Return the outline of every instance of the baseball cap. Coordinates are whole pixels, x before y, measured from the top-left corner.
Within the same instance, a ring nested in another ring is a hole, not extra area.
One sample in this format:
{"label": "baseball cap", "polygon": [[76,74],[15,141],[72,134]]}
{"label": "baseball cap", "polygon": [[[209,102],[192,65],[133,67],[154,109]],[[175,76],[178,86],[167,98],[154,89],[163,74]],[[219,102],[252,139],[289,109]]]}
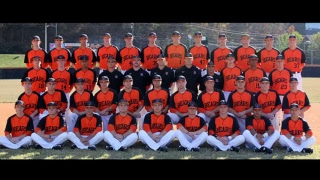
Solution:
{"label": "baseball cap", "polygon": [[224,100],[220,100],[222,101],[219,101],[218,105],[227,105],[227,102]]}
{"label": "baseball cap", "polygon": [[84,79],[82,78],[77,78],[75,81],[75,83],[84,83]]}
{"label": "baseball cap", "polygon": [[255,54],[251,54],[253,55],[250,55],[249,59],[258,59],[258,56]]}
{"label": "baseball cap", "polygon": [[261,82],[270,82],[268,77],[262,77],[260,81]]}
{"label": "baseball cap", "polygon": [[290,76],[290,81],[288,82],[298,81],[297,78],[292,76],[291,78]]}
{"label": "baseball cap", "polygon": [[58,54],[57,59],[65,59],[65,56],[63,55],[59,55]]}
{"label": "baseball cap", "polygon": [[125,36],[125,38],[129,37],[133,37],[132,33],[126,33]]}
{"label": "baseball cap", "polygon": [[185,76],[181,75],[177,77],[177,81],[182,80],[186,80]]}
{"label": "baseball cap", "polygon": [[94,102],[92,101],[87,101],[85,104],[86,107],[91,106],[95,106]]}
{"label": "baseball cap", "polygon": [[113,55],[109,55],[108,60],[111,60],[116,61],[115,57]]}
{"label": "baseball cap", "polygon": [[40,37],[37,35],[36,35],[32,37],[32,40],[36,39],[40,40]]}
{"label": "baseball cap", "polygon": [[50,102],[47,104],[47,108],[49,106],[57,106],[57,103],[55,102]]}
{"label": "baseball cap", "polygon": [[160,54],[156,57],[159,58],[164,58],[164,55],[162,54]]}
{"label": "baseball cap", "polygon": [[64,38],[60,35],[58,35],[53,38],[55,39],[62,39]]}
{"label": "baseball cap", "polygon": [[124,99],[120,99],[118,103],[118,104],[123,103],[128,104],[129,106],[129,102],[128,101]]}
{"label": "baseball cap", "polygon": [[293,34],[292,34],[288,37],[291,38],[295,38],[297,37]]}
{"label": "baseball cap", "polygon": [[109,80],[108,76],[101,76],[100,78],[99,76],[99,81],[102,80],[104,80],[109,81]]}
{"label": "baseball cap", "polygon": [[158,98],[154,99],[153,98],[152,103],[163,103],[162,99]]}
{"label": "baseball cap", "polygon": [[226,35],[222,33],[218,35],[218,38],[222,37],[226,37]]}
{"label": "baseball cap", "polygon": [[262,108],[260,104],[259,103],[255,103],[253,107],[253,109],[261,109]]}
{"label": "baseball cap", "polygon": [[88,40],[88,38],[87,34],[82,34],[78,37],[81,38],[87,38]]}
{"label": "baseball cap", "polygon": [[24,102],[21,100],[17,100],[15,103],[15,105],[19,105],[24,106]]}
{"label": "baseball cap", "polygon": [[89,57],[86,55],[81,55],[79,58],[79,60],[89,60]]}
{"label": "baseball cap", "polygon": [[245,81],[245,80],[244,76],[241,75],[237,77],[236,80],[237,81]]}
{"label": "baseball cap", "polygon": [[134,59],[141,59],[140,55],[135,55],[131,58]]}
{"label": "baseball cap", "polygon": [[188,103],[188,107],[197,107],[197,103],[193,101],[192,101]]}
{"label": "baseball cap", "polygon": [[104,32],[103,37],[108,36],[106,37],[111,37],[110,33],[105,33]]}
{"label": "baseball cap", "polygon": [[32,79],[29,77],[25,77],[21,79],[21,82],[32,82]]}
{"label": "baseball cap", "polygon": [[192,54],[193,53],[187,52],[185,55],[185,57],[189,58],[187,57],[193,57]]}
{"label": "baseball cap", "polygon": [[154,32],[150,32],[148,36],[153,36],[157,37],[157,34]]}
{"label": "baseball cap", "polygon": [[228,53],[226,56],[226,58],[231,57],[235,57],[233,53]]}
{"label": "baseball cap", "polygon": [[48,78],[46,81],[46,83],[49,82],[56,82],[56,80],[55,79],[51,77],[52,78]]}
{"label": "baseball cap", "polygon": [[155,74],[152,79],[157,79],[162,80],[162,77],[160,75],[156,74]]}
{"label": "baseball cap", "polygon": [[126,75],[125,77],[124,75],[123,81],[128,80],[126,79],[133,80],[132,76],[130,75]]}
{"label": "baseball cap", "polygon": [[248,34],[243,34],[242,33],[241,38],[244,37],[250,37],[250,35]]}
{"label": "baseball cap", "polygon": [[202,33],[199,31],[198,31],[194,33],[194,36],[198,36],[196,35],[202,36]]}
{"label": "baseball cap", "polygon": [[297,103],[293,103],[290,105],[290,109],[295,108],[299,108],[299,107]]}
{"label": "baseball cap", "polygon": [[214,80],[213,76],[206,76],[205,79],[205,81],[214,81]]}
{"label": "baseball cap", "polygon": [[41,62],[42,58],[39,56],[33,56],[31,59],[31,61],[35,59],[39,59]]}
{"label": "baseball cap", "polygon": [[181,35],[179,31],[174,31],[172,34],[172,36],[175,35]]}
{"label": "baseball cap", "polygon": [[271,35],[267,35],[266,34],[265,39],[270,38],[272,38],[273,40],[273,36]]}
{"label": "baseball cap", "polygon": [[283,56],[280,54],[276,57],[276,60],[284,60]]}
{"label": "baseball cap", "polygon": [[215,66],[213,61],[209,61],[207,65],[207,66],[212,65],[210,66]]}

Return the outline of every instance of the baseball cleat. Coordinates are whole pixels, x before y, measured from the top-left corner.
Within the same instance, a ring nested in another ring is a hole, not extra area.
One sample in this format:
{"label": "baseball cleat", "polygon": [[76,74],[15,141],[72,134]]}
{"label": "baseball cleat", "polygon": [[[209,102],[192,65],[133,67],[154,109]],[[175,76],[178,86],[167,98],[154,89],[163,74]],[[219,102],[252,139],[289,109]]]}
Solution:
{"label": "baseball cleat", "polygon": [[272,149],[265,147],[264,153],[265,152],[267,154],[272,154],[273,153],[273,149]]}
{"label": "baseball cleat", "polygon": [[34,147],[36,149],[42,149],[42,146],[38,144],[35,144]]}
{"label": "baseball cleat", "polygon": [[303,148],[301,152],[304,153],[308,153],[312,154],[313,153],[313,149],[311,148]]}
{"label": "baseball cleat", "polygon": [[241,148],[237,147],[232,146],[230,149],[230,151],[234,151],[238,153],[239,153],[240,149]]}
{"label": "baseball cleat", "polygon": [[179,151],[186,151],[188,149],[186,148],[181,145],[179,145],[178,150]]}
{"label": "baseball cleat", "polygon": [[95,145],[91,145],[87,148],[90,150],[96,150],[96,149]]}
{"label": "baseball cleat", "polygon": [[157,150],[157,151],[161,151],[168,152],[168,147],[166,146],[161,146],[163,147],[159,147]]}
{"label": "baseball cleat", "polygon": [[252,150],[255,152],[260,152],[265,150],[263,148],[265,147],[261,147],[260,149],[256,147]]}
{"label": "baseball cleat", "polygon": [[106,150],[113,150],[113,147],[111,146],[106,146]]}
{"label": "baseball cleat", "polygon": [[219,147],[215,146],[213,146],[214,151],[221,151],[221,149]]}
{"label": "baseball cleat", "polygon": [[23,145],[25,146],[21,146],[20,149],[29,149],[31,147],[28,145]]}
{"label": "baseball cleat", "polygon": [[61,150],[62,148],[63,147],[59,144],[58,144],[54,146],[53,145],[52,149],[57,150]]}
{"label": "baseball cleat", "polygon": [[78,147],[74,144],[72,144],[71,147],[71,149],[76,149]]}
{"label": "baseball cleat", "polygon": [[194,147],[190,149],[192,150],[191,151],[199,152],[200,150],[200,148],[198,147]]}
{"label": "baseball cleat", "polygon": [[287,148],[288,153],[289,152],[293,152],[292,148],[288,147]]}
{"label": "baseball cleat", "polygon": [[150,150],[150,147],[147,145],[146,144],[145,150]]}
{"label": "baseball cleat", "polygon": [[124,151],[124,152],[128,150],[127,148],[122,146],[119,150],[120,151]]}

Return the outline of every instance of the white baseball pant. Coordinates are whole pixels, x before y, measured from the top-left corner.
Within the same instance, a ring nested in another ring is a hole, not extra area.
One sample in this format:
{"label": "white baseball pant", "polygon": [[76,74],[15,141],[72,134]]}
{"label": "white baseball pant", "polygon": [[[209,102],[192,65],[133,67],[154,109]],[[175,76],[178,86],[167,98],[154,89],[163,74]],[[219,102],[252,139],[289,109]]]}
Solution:
{"label": "white baseball pant", "polygon": [[234,138],[235,139],[229,140],[229,141],[228,145],[225,145],[219,140],[215,137],[210,135],[210,136],[207,137],[207,143],[212,146],[217,146],[220,150],[225,151],[226,151],[232,147],[233,145],[233,147],[237,147],[244,143],[245,141],[245,139],[243,135],[239,135]]}
{"label": "white baseball pant", "polygon": [[297,90],[298,88],[298,90],[302,90],[302,80],[301,71],[300,73],[296,72],[294,74],[293,72],[293,77],[297,78],[298,82]]}
{"label": "white baseball pant", "polygon": [[180,118],[177,114],[173,113],[169,112],[171,113],[168,113],[169,118],[170,117],[173,124],[177,124],[179,122]]}
{"label": "white baseball pant", "polygon": [[176,136],[180,143],[183,147],[187,148],[188,151],[191,151],[192,148],[197,148],[205,142],[207,142],[206,141],[208,134],[207,132],[202,132],[201,134],[197,135],[195,135],[195,139],[194,140],[188,135],[179,130],[176,130]]}
{"label": "white baseball pant", "polygon": [[64,132],[62,133],[57,136],[52,136],[50,137],[54,140],[50,142],[49,142],[45,140],[41,136],[36,133],[32,133],[31,135],[31,139],[36,143],[38,144],[45,149],[52,149],[52,147],[56,145],[61,144],[66,141],[68,140],[68,136],[67,132]]}
{"label": "white baseball pant", "polygon": [[40,120],[39,117],[39,115],[37,115],[32,118],[33,120],[33,124],[35,130]]}
{"label": "white baseball pant", "polygon": [[44,110],[44,112],[39,114],[39,121],[44,117],[48,115],[49,114],[47,110]]}
{"label": "white baseball pant", "polygon": [[[175,131],[173,130],[168,131],[160,140],[159,142],[155,142],[147,133],[146,131],[142,130],[140,130],[138,134],[140,140],[143,144],[147,144],[150,148],[156,151],[159,147],[162,147],[167,145],[171,143],[175,137]],[[162,132],[155,132],[157,133],[153,133],[153,134],[158,135]]]}
{"label": "white baseball pant", "polygon": [[118,151],[121,147],[125,147],[126,148],[131,146],[137,142],[138,141],[138,137],[137,133],[132,133],[126,137],[121,142],[115,138],[114,137],[109,131],[105,131],[103,135],[104,137],[104,141],[106,142],[113,147],[114,150]]}
{"label": "white baseball pant", "polygon": [[276,140],[278,140],[280,136],[280,132],[276,130],[274,132],[271,136],[263,137],[264,145],[260,145],[258,139],[252,135],[250,131],[249,130],[245,130],[242,135],[245,137],[246,145],[247,143],[248,148],[252,148],[257,147],[259,149],[263,146],[268,148],[270,149],[272,147]]}
{"label": "white baseball pant", "polygon": [[307,148],[315,144],[316,142],[316,140],[314,136],[311,137],[307,139],[301,141],[301,144],[299,145],[295,142],[294,141],[294,140],[289,139],[284,135],[280,135],[279,142],[282,146],[289,147],[294,151],[297,152],[301,152],[303,148]]}
{"label": "white baseball pant", "polygon": [[3,136],[1,137],[0,138],[0,145],[2,145],[8,148],[13,149],[18,149],[22,146],[29,145],[31,145],[32,141],[32,140],[30,136],[27,136],[23,138],[17,143],[16,144],[11,142],[7,137]]}
{"label": "white baseball pant", "polygon": [[64,116],[65,122],[67,122],[69,118],[70,112],[70,97],[69,93],[65,93],[67,100],[68,101],[66,110]]}
{"label": "white baseball pant", "polygon": [[101,117],[103,124],[103,132],[107,131],[108,129],[108,125],[110,117],[114,114],[112,114],[105,116],[101,116]]}
{"label": "white baseball pant", "polygon": [[245,121],[245,119],[243,118],[236,117],[236,118],[238,122],[239,127],[241,134],[246,130]]}
{"label": "white baseball pant", "polygon": [[73,132],[74,128],[75,125],[78,117],[79,116],[75,113],[70,113],[69,117],[66,123],[67,125],[67,132]]}
{"label": "white baseball pant", "polygon": [[[92,138],[88,141],[89,143],[89,145],[87,146],[83,144],[80,140],[75,134],[76,133],[70,132],[68,134],[68,139],[73,143],[80,149],[88,149],[89,146],[98,144],[99,143],[103,140],[103,132],[101,131],[99,132]],[[87,137],[89,136],[82,135],[82,137],[86,138]]]}
{"label": "white baseball pant", "polygon": [[226,101],[228,101],[228,98],[231,92],[229,91],[223,91],[224,96]]}
{"label": "white baseball pant", "polygon": [[139,131],[143,130],[143,127],[144,119],[146,115],[147,114],[151,112],[145,112],[147,113],[143,114],[141,118],[139,118],[139,123],[138,121],[139,127]]}

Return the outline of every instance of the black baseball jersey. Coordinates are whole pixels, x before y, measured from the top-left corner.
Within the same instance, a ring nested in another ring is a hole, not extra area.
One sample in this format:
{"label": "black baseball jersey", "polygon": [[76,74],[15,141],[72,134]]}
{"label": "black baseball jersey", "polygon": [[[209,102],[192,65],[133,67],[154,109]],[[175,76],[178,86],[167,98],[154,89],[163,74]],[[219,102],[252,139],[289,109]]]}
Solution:
{"label": "black baseball jersey", "polygon": [[151,71],[150,76],[151,78],[156,74],[160,75],[162,78],[162,82],[161,87],[166,88],[164,89],[169,89],[171,86],[174,81],[175,83],[175,75],[174,71],[170,68],[166,66],[162,69],[162,70],[157,67],[153,68]]}
{"label": "black baseball jersey", "polygon": [[137,71],[132,68],[131,68],[125,72],[124,75],[124,76],[129,75],[131,75],[133,79],[133,84],[132,86],[140,89],[143,96],[144,97],[151,83],[151,79],[149,73],[143,69],[141,68],[138,70]]}
{"label": "black baseball jersey", "polygon": [[198,67],[197,67],[193,65],[192,66],[191,68],[188,68],[184,65],[176,70],[175,75],[177,77],[181,75],[182,75],[186,78],[187,84],[186,83],[186,88],[192,91],[197,95],[198,95],[198,84],[199,86],[202,80],[201,71]]}
{"label": "black baseball jersey", "polygon": [[[116,92],[120,92],[121,87],[122,89],[123,83],[123,79],[124,75],[119,71],[115,69],[113,72],[107,71],[109,70],[104,70],[99,76],[98,80],[103,76],[107,76],[109,79],[109,85],[108,87],[115,90]],[[100,86],[99,80],[97,83],[98,86]]]}
{"label": "black baseball jersey", "polygon": [[[214,73],[213,77],[214,79],[214,88],[222,90],[221,80],[221,76],[217,74]],[[207,74],[203,76],[199,87],[199,90],[204,91],[206,89],[205,85],[206,77],[210,75]]]}

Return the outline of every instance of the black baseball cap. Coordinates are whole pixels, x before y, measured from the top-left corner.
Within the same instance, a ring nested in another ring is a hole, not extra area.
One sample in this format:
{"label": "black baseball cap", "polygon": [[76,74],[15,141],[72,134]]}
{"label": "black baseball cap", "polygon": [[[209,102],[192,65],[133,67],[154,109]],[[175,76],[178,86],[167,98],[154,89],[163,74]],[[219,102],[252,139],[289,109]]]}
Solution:
{"label": "black baseball cap", "polygon": [[109,55],[108,60],[111,60],[116,61],[115,57],[113,55]]}
{"label": "black baseball cap", "polygon": [[226,58],[231,57],[235,57],[233,53],[228,53],[226,56]]}
{"label": "black baseball cap", "polygon": [[85,104],[86,107],[91,106],[95,106],[95,103],[92,101],[87,101]]}
{"label": "black baseball cap", "polygon": [[199,31],[198,31],[194,33],[194,36],[198,36],[196,35],[202,36],[202,33]]}
{"label": "black baseball cap", "polygon": [[276,57],[276,60],[284,60],[283,56],[280,54]]}
{"label": "black baseball cap", "polygon": [[126,79],[133,80],[132,76],[130,75],[126,75],[125,77],[124,75],[123,81],[128,80]]}
{"label": "black baseball cap", "polygon": [[182,80],[186,80],[185,76],[181,75],[177,77],[177,81]]}
{"label": "black baseball cap", "polygon": [[207,65],[207,66],[212,65],[210,66],[215,66],[214,62],[210,60]]}
{"label": "black baseball cap", "polygon": [[214,81],[214,80],[213,76],[206,76],[205,79],[205,81]]}
{"label": "black baseball cap", "polygon": [[220,100],[222,101],[219,101],[218,105],[227,105],[227,102],[224,100]]}
{"label": "black baseball cap", "polygon": [[89,60],[89,57],[86,55],[81,55],[79,58],[79,60]]}
{"label": "black baseball cap", "polygon": [[134,59],[141,59],[140,55],[135,55],[131,58]]}
{"label": "black baseball cap", "polygon": [[83,37],[88,39],[88,35],[86,34],[82,34],[78,37],[80,38],[84,38]]}
{"label": "black baseball cap", "polygon": [[273,40],[273,36],[271,35],[267,35],[266,34],[265,39],[270,38],[272,38]]}
{"label": "black baseball cap", "polygon": [[108,76],[102,76],[99,78],[99,82],[100,80],[104,80],[109,81],[109,80]]}
{"label": "black baseball cap", "polygon": [[75,81],[75,83],[79,83],[80,81],[80,83],[84,83],[84,79],[82,78],[77,78]]}
{"label": "black baseball cap", "polygon": [[155,98],[157,99],[153,99],[152,102],[153,103],[163,103],[162,99],[160,98]]}
{"label": "black baseball cap", "polygon": [[290,81],[288,82],[298,81],[297,78],[292,76],[291,78],[290,76]]}
{"label": "black baseball cap", "polygon": [[299,108],[299,107],[297,103],[293,103],[290,105],[290,109],[295,108]]}
{"label": "black baseball cap", "polygon": [[47,108],[49,106],[57,106],[57,103],[55,102],[50,102],[47,104]]}
{"label": "black baseball cap", "polygon": [[40,37],[37,35],[36,35],[32,37],[32,40],[36,39],[40,40]]}
{"label": "black baseball cap", "polygon": [[25,105],[23,101],[21,100],[17,100],[15,103],[15,105],[19,105],[24,106]]}
{"label": "black baseball cap", "polygon": [[241,75],[237,77],[236,80],[237,81],[245,81],[245,77]]}
{"label": "black baseball cap", "polygon": [[159,58],[164,58],[164,55],[162,54],[160,54],[156,57]]}
{"label": "black baseball cap", "polygon": [[261,82],[270,82],[268,77],[262,77],[260,81]]}
{"label": "black baseball cap", "polygon": [[291,38],[296,38],[296,35],[292,34],[288,37]]}
{"label": "black baseball cap", "polygon": [[255,103],[253,107],[253,109],[261,109],[262,108],[260,104],[259,103]]}
{"label": "black baseball cap", "polygon": [[193,57],[192,54],[193,53],[187,52],[185,55],[186,58]]}
{"label": "black baseball cap", "polygon": [[157,34],[154,32],[150,32],[148,36],[149,38],[149,36],[153,36],[157,37]]}
{"label": "black baseball cap", "polygon": [[181,35],[179,31],[174,31],[172,34],[172,36],[175,35]]}
{"label": "black baseball cap", "polygon": [[253,55],[250,55],[249,59],[258,59],[258,56],[255,54],[251,54]]}
{"label": "black baseball cap", "polygon": [[31,59],[31,60],[38,59],[41,61],[43,59],[39,56],[33,56]]}
{"label": "black baseball cap", "polygon": [[29,77],[25,77],[21,79],[21,82],[32,82],[32,79]]}
{"label": "black baseball cap", "polygon": [[193,101],[192,101],[188,103],[188,107],[197,107],[197,103]]}
{"label": "black baseball cap", "polygon": [[133,37],[132,33],[126,33],[125,36],[125,38],[129,37]]}
{"label": "black baseball cap", "polygon": [[110,33],[105,33],[104,32],[103,37],[108,36],[106,37],[111,37]]}
{"label": "black baseball cap", "polygon": [[63,37],[61,35],[57,35],[54,37],[54,41],[56,39],[62,39],[63,41]]}
{"label": "black baseball cap", "polygon": [[48,82],[56,82],[55,78],[51,78],[53,77],[49,78],[46,80],[46,84]]}
{"label": "black baseball cap", "polygon": [[226,37],[226,34],[222,33],[218,35],[218,38],[222,37]]}
{"label": "black baseball cap", "polygon": [[65,59],[65,56],[63,55],[59,55],[58,54],[57,59]]}
{"label": "black baseball cap", "polygon": [[152,79],[157,79],[162,80],[162,77],[160,75],[156,74],[155,74]]}
{"label": "black baseball cap", "polygon": [[118,104],[123,103],[127,104],[128,106],[129,104],[129,102],[128,101],[124,99],[120,99],[118,102]]}

